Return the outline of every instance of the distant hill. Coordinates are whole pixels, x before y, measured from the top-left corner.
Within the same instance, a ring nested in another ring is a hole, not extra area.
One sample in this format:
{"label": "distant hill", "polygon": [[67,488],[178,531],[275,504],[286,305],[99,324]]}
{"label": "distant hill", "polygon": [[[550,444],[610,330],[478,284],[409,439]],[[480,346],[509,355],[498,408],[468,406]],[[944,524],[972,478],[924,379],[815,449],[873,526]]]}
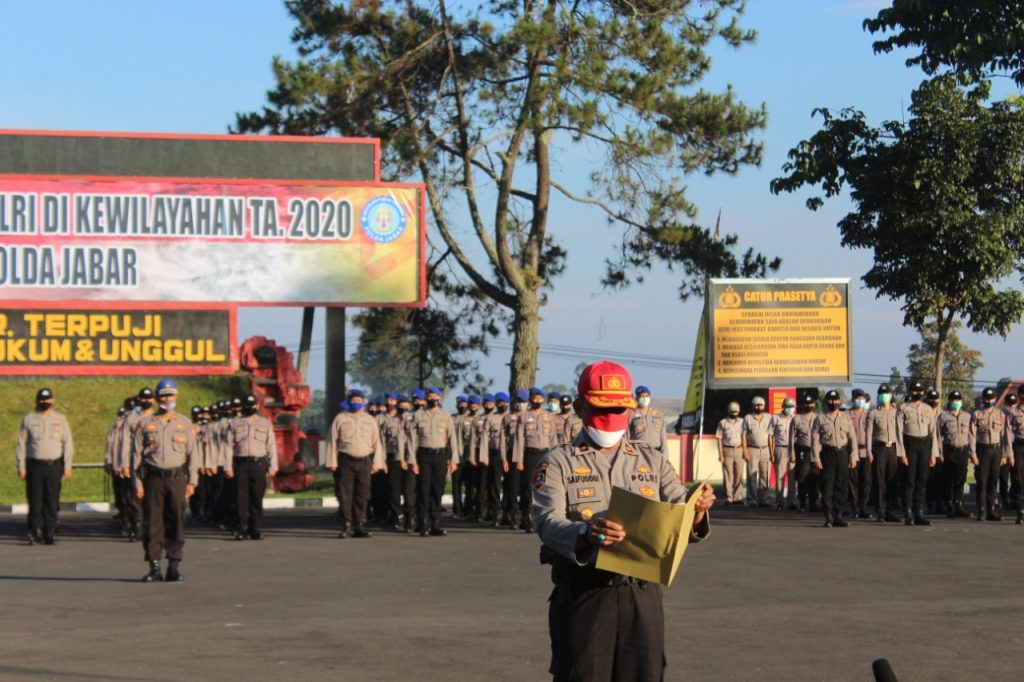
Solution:
{"label": "distant hill", "polygon": [[[68,418],[75,445],[75,463],[102,462],[106,433],[125,397],[135,395],[143,386],[155,387],[159,377],[31,377],[0,379],[0,445],[7,454],[6,461],[0,467],[0,504],[25,503],[24,483],[18,478],[15,463],[15,452],[18,429],[23,416],[33,410],[36,391],[42,387],[47,387],[54,391],[56,409]],[[178,410],[187,414],[193,405],[206,405],[221,399],[243,395],[248,389],[248,377],[243,374],[233,375],[175,379],[179,387]],[[64,483],[61,498],[63,502],[103,500],[104,476],[102,470],[76,470],[71,480]]]}

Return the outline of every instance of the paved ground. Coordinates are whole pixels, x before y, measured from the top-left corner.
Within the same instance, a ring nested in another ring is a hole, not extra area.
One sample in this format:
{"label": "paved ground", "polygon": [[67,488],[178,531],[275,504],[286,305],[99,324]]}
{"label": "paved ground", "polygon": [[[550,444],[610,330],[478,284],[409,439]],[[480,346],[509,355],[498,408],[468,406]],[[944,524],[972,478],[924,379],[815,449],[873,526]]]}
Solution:
{"label": "paved ground", "polygon": [[[235,542],[204,528],[191,530],[183,566],[186,583],[145,585],[137,581],[145,571],[140,547],[112,537],[107,514],[64,514],[58,545],[30,547],[21,542],[23,517],[0,514],[0,680],[544,680],[547,663],[546,600],[550,587],[546,569],[538,564],[536,536],[455,525],[446,539],[379,533],[371,540],[336,540],[329,512],[295,510],[270,514],[265,542]],[[902,680],[1020,680],[1023,598],[1019,586],[1024,557],[1024,526],[942,519],[925,529],[862,522],[848,529],[821,529],[818,517],[729,509],[714,513],[712,538],[688,552],[676,584],[665,593],[670,680],[870,680],[870,661],[888,657]]]}

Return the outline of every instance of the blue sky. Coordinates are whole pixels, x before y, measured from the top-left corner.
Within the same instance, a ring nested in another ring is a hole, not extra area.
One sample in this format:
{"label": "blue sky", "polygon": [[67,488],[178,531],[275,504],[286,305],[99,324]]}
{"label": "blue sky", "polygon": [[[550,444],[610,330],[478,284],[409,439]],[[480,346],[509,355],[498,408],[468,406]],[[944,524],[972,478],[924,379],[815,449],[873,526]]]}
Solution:
{"label": "blue sky", "polygon": [[[0,46],[0,128],[19,128],[196,133],[224,133],[237,112],[258,109],[272,84],[271,56],[295,54],[288,38],[293,28],[280,0],[98,0],[94,1],[0,2]],[[742,244],[784,258],[781,277],[851,277],[855,283],[853,322],[854,371],[861,374],[887,373],[891,366],[905,367],[905,352],[917,333],[902,327],[898,304],[878,299],[858,283],[871,262],[867,253],[841,249],[836,222],[850,207],[846,199],[834,199],[815,214],[804,208],[805,194],[774,197],[768,190],[769,181],[780,174],[787,150],[816,130],[821,120],[810,118],[812,108],[856,106],[874,122],[900,118],[922,73],[904,67],[905,54],[873,55],[870,35],[861,30],[862,19],[888,4],[877,0],[751,0],[744,24],[759,31],[758,43],[737,51],[716,47],[708,89],[731,84],[743,102],[767,104],[769,119],[762,167],[746,169],[735,177],[692,178],[688,197],[701,208],[701,219],[710,225],[721,208],[723,231],[739,234]],[[568,265],[543,313],[540,341],[552,351],[559,346],[639,353],[678,360],[630,365],[637,381],[663,396],[683,394],[688,373],[677,364],[692,357],[700,303],[677,300],[678,278],[661,269],[647,275],[645,283],[614,294],[600,289],[603,262],[616,236],[598,214],[559,199],[553,206],[552,227],[569,251]],[[242,309],[240,335],[262,334],[287,344],[298,343],[301,309]],[[982,381],[1018,373],[1013,350],[1024,338],[1019,324],[1006,339],[965,334],[967,343],[983,352]],[[543,351],[537,383],[567,383],[577,362],[592,356]],[[507,339],[483,360],[483,371],[499,385],[506,384]],[[566,148],[561,161],[566,175],[590,162],[586,147]],[[323,386],[323,351],[312,356],[309,384]],[[314,335],[322,340],[323,312],[319,312]]]}

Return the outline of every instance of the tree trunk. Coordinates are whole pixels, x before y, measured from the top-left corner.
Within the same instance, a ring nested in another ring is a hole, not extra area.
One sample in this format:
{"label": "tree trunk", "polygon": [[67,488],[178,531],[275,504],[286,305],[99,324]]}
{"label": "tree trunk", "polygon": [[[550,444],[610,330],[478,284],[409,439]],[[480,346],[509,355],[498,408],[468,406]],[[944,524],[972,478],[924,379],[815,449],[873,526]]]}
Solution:
{"label": "tree trunk", "polygon": [[952,310],[946,317],[940,312],[937,318],[936,337],[936,349],[933,369],[933,373],[935,384],[935,390],[939,393],[941,403],[943,394],[943,376],[945,348],[949,332],[952,327],[954,316]]}
{"label": "tree trunk", "polygon": [[510,372],[510,390],[533,386],[536,380],[537,364],[537,356],[539,348],[539,302],[536,290],[532,290],[518,297],[514,320],[514,344]]}

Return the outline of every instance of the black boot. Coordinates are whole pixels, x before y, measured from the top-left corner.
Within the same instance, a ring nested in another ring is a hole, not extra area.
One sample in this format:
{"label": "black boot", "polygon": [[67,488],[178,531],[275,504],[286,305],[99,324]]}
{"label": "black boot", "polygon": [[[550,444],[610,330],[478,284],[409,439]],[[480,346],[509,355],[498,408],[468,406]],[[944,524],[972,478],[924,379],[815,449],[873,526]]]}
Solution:
{"label": "black boot", "polygon": [[1024,509],[1018,509],[1017,515],[1015,523],[1018,525],[1024,524]]}
{"label": "black boot", "polygon": [[357,523],[354,530],[353,535],[356,538],[368,538],[373,536],[365,527],[363,523]]}
{"label": "black boot", "polygon": [[914,525],[927,526],[931,525],[931,522],[924,515],[922,507],[915,510],[914,521]]}
{"label": "black boot", "polygon": [[46,545],[54,545],[56,542],[54,531],[50,530],[43,530],[43,543]]}
{"label": "black boot", "polygon": [[825,512],[825,519],[823,527],[828,528],[833,527],[833,523],[832,516],[829,512]]}
{"label": "black boot", "polygon": [[1001,521],[1002,517],[996,510],[994,506],[989,509],[989,510],[985,518],[989,521]]}
{"label": "black boot", "polygon": [[169,560],[165,581],[168,582],[180,582],[184,581],[184,576],[179,571],[180,560],[174,559]]}
{"label": "black boot", "polygon": [[946,504],[946,516],[951,519],[956,517],[956,503],[952,501]]}
{"label": "black boot", "polygon": [[913,516],[910,509],[905,509],[903,517],[904,525],[909,526],[913,525],[914,519],[913,521]]}
{"label": "black boot", "polygon": [[432,526],[429,532],[430,536],[440,537],[441,536],[446,536],[447,534],[445,530],[438,526]]}
{"label": "black boot", "polygon": [[845,519],[842,513],[837,513],[834,517],[833,522],[833,526],[839,528],[843,528],[848,527],[849,523]]}
{"label": "black boot", "polygon": [[961,500],[956,500],[954,503],[954,508],[955,516],[959,518],[965,518],[969,516],[965,509]]}
{"label": "black boot", "polygon": [[349,537],[352,533],[352,527],[350,523],[344,522],[338,536],[338,538],[344,539]]}
{"label": "black boot", "polygon": [[156,582],[163,581],[163,577],[160,568],[160,562],[156,560],[149,561],[150,570],[142,579],[143,582]]}

